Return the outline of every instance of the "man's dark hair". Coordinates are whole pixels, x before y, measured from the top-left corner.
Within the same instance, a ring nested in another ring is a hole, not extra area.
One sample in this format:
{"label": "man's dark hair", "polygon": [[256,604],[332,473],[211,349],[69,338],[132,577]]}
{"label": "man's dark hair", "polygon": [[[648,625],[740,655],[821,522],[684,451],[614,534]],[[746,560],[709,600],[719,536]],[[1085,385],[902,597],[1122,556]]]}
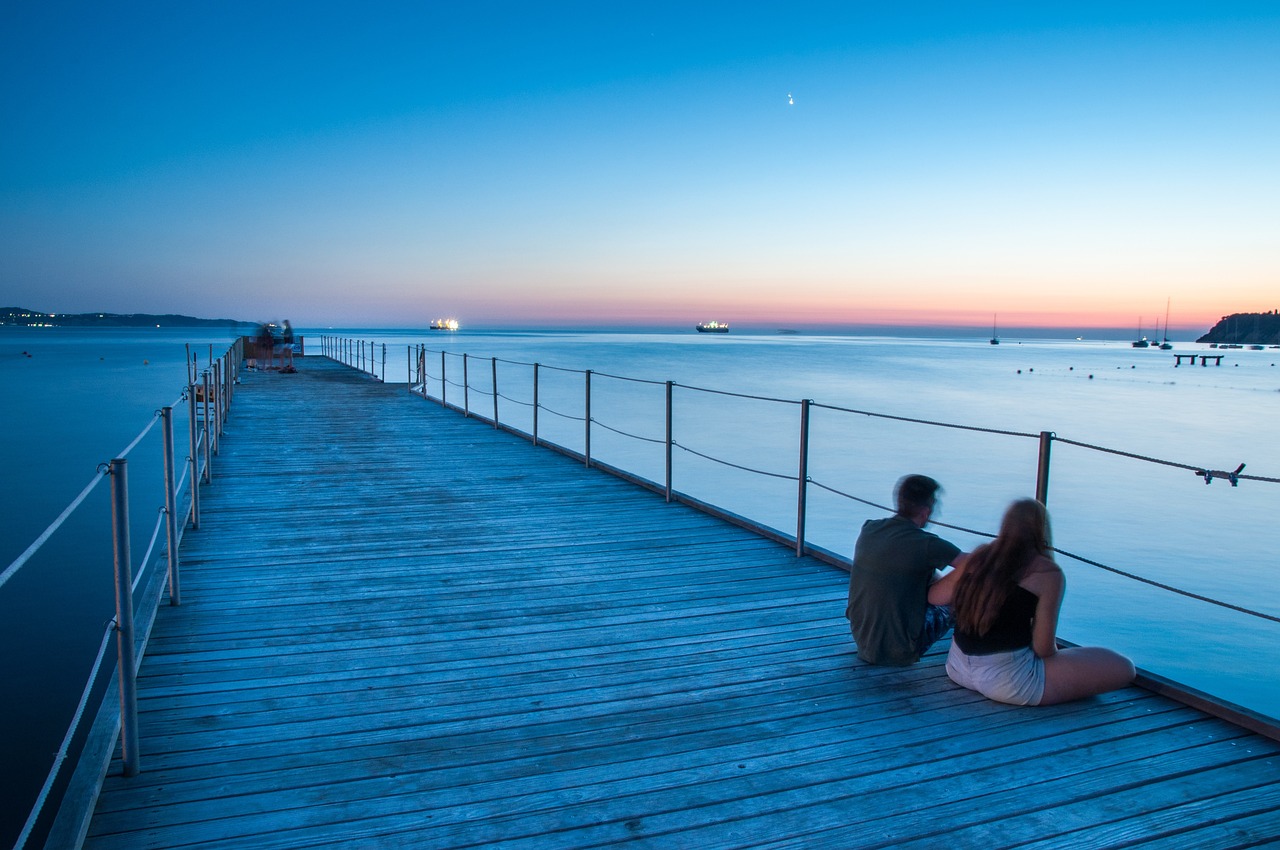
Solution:
{"label": "man's dark hair", "polygon": [[936,503],[938,492],[943,488],[934,478],[918,474],[911,474],[900,479],[895,486],[895,500],[897,515],[910,518],[923,509],[932,509]]}

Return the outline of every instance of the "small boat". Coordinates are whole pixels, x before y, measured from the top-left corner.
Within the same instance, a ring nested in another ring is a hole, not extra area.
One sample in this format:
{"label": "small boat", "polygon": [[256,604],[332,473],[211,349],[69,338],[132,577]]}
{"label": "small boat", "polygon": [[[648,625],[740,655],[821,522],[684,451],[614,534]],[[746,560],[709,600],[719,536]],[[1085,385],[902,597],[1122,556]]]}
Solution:
{"label": "small boat", "polygon": [[431,322],[429,328],[433,330],[456,331],[460,328],[457,319],[448,318],[450,319],[438,319]]}
{"label": "small boat", "polygon": [[1168,338],[1169,318],[1169,310],[1171,299],[1168,299],[1166,306],[1166,314],[1164,328],[1164,332],[1162,341],[1159,345],[1159,350],[1171,350],[1173,347]]}
{"label": "small boat", "polygon": [[1138,329],[1138,339],[1131,343],[1132,347],[1143,349],[1148,348],[1150,344],[1146,337],[1142,335],[1141,328],[1141,320],[1140,318]]}
{"label": "small boat", "polygon": [[993,327],[992,336],[989,341],[991,345],[998,345],[1000,342],[997,332],[996,316],[993,313]]}
{"label": "small boat", "polygon": [[708,322],[699,323],[695,327],[699,333],[729,333],[729,324],[713,320]]}

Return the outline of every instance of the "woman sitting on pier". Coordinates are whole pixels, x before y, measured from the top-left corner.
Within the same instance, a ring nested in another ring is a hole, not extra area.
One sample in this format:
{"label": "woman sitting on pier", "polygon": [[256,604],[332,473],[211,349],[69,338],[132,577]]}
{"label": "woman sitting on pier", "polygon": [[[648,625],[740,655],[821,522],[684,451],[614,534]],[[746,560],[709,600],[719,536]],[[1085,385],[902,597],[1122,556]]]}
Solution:
{"label": "woman sitting on pier", "polygon": [[930,603],[953,605],[956,626],[945,670],[953,681],[997,701],[1020,705],[1046,705],[1060,703],[1121,688],[1130,683],[1136,674],[1132,662],[1114,651],[1097,647],[1057,648],[1056,629],[1065,586],[1063,571],[1051,558],[1049,519],[1044,505],[1032,498],[1013,502],[1004,515],[998,536],[990,543],[977,547],[957,570],[930,590]]}

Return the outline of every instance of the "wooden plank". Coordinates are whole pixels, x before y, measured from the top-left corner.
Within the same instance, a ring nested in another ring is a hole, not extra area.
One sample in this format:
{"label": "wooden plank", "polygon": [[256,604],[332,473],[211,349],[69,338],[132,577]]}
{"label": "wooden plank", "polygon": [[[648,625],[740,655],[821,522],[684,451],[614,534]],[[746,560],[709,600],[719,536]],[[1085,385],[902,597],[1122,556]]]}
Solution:
{"label": "wooden plank", "polygon": [[106,778],[86,845],[93,848],[364,846],[592,847],[635,841],[657,847],[957,845],[1103,846],[1159,833],[1173,840],[1265,840],[1274,830],[1274,743],[1137,688],[1065,706],[1030,710],[998,705],[950,684],[943,671],[944,645],[905,671],[859,663],[843,617],[846,574],[739,528],[323,361],[308,358],[298,375],[248,374],[205,495],[203,527],[184,539],[184,606],[160,611],[139,684],[143,774]]}

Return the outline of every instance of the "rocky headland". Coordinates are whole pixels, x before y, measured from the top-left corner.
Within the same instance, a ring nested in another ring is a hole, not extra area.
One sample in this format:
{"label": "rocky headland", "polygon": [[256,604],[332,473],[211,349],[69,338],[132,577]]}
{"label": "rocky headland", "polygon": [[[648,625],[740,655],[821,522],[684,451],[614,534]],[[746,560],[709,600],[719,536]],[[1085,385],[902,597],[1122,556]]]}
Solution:
{"label": "rocky headland", "polygon": [[1280,344],[1280,311],[1273,311],[1266,313],[1239,313],[1225,316],[1206,334],[1197,339],[1198,343],[1237,344],[1247,345],[1251,344],[1272,345]]}

